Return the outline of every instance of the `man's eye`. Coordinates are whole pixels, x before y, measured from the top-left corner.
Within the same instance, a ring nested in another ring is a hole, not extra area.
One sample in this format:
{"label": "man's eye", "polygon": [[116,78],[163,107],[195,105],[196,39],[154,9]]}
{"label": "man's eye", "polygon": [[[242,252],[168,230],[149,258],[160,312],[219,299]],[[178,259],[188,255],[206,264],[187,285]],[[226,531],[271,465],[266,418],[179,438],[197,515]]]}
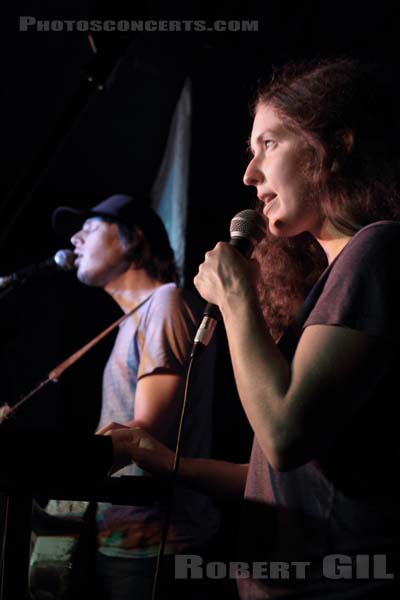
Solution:
{"label": "man's eye", "polygon": [[265,148],[269,149],[270,148],[274,145],[274,141],[272,140],[268,140],[268,139],[263,141]]}
{"label": "man's eye", "polygon": [[86,233],[90,233],[95,231],[99,227],[99,223],[91,223],[83,226],[83,231]]}

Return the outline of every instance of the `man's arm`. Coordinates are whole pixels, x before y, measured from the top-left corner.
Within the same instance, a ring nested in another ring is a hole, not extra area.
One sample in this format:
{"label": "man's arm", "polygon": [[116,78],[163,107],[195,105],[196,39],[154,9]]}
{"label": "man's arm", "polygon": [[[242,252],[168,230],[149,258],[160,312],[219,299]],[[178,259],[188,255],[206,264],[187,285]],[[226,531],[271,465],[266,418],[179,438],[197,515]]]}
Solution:
{"label": "man's arm", "polygon": [[171,439],[175,440],[178,426],[183,397],[183,378],[177,374],[167,373],[157,374],[159,373],[142,377],[138,382],[135,397],[135,418],[124,425],[131,427],[142,427],[158,439],[164,443]]}
{"label": "man's arm", "polygon": [[135,397],[135,418],[122,424],[116,423],[109,423],[96,432],[99,434],[104,434],[114,429],[120,429],[122,426],[131,428],[136,427],[142,427],[148,431],[152,435],[163,442],[167,442],[171,440],[175,440],[182,401],[183,387],[183,378],[179,375],[166,372],[147,375],[138,380]]}

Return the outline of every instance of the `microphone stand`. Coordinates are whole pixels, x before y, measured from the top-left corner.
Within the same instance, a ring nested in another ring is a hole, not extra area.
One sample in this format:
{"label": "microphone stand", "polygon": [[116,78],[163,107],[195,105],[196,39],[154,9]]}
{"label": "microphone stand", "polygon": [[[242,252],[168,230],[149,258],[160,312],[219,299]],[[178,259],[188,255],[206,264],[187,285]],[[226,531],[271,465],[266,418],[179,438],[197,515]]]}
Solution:
{"label": "microphone stand", "polygon": [[[88,33],[88,41],[94,56],[93,60],[80,87],[70,100],[64,113],[55,124],[49,137],[42,147],[37,150],[34,157],[25,172],[17,181],[6,196],[0,207],[1,215],[0,222],[7,223],[0,235],[0,247],[4,244],[11,230],[29,202],[32,196],[44,178],[52,162],[72,131],[78,120],[89,107],[99,94],[112,84],[113,77],[122,61],[131,42],[131,38],[124,39],[123,43],[116,44],[106,52],[99,54],[92,35]],[[10,214],[7,218],[7,209]]]}
{"label": "microphone stand", "polygon": [[127,313],[123,315],[115,321],[93,339],[62,362],[47,375],[47,378],[42,381],[19,401],[11,407],[7,403],[0,407],[0,425],[22,405],[28,400],[40,391],[40,390],[51,382],[57,383],[62,374],[70,367],[74,364],[93,347],[97,344],[112,331],[133,314],[143,305],[148,301],[153,294],[152,293]]}
{"label": "microphone stand", "polygon": [[25,281],[17,280],[13,280],[5,287],[1,290],[0,291],[0,300],[6,296],[9,293],[18,287],[19,284],[24,283],[25,283]]}
{"label": "microphone stand", "polygon": [[20,269],[12,274],[4,277],[0,277],[0,299],[13,290],[19,285],[23,285],[30,279],[39,275],[45,269],[54,268],[52,269],[63,271],[69,271],[73,269],[73,252],[69,250],[59,250],[54,256],[41,262],[32,264]]}
{"label": "microphone stand", "polygon": [[40,274],[40,268],[37,268],[36,265],[32,265],[30,268],[26,268],[26,272],[23,274],[21,273],[10,276],[10,281],[5,284],[4,287],[0,288],[0,300],[4,297],[10,292],[23,285],[29,280],[33,277]]}
{"label": "microphone stand", "polygon": [[[4,244],[13,227],[43,180],[55,157],[62,147],[79,119],[102,91],[112,84],[113,78],[129,47],[132,37],[120,43],[107,52],[99,54],[92,35],[88,34],[88,39],[94,58],[81,85],[70,100],[62,116],[54,126],[48,139],[35,153],[34,157],[25,172],[16,182],[4,199],[0,207],[1,216],[0,221],[7,224],[0,233],[0,247]],[[27,573],[21,571],[18,577],[12,577],[15,566],[29,557],[30,522],[33,498],[13,493],[0,494],[0,501],[5,498],[4,509],[5,514],[2,519],[5,523],[5,531],[2,543],[0,538],[0,600],[12,598],[24,598],[28,596],[28,588]],[[11,409],[6,405],[0,408],[0,428],[3,420],[12,414],[24,402],[48,383],[57,380],[54,376],[56,370],[59,377],[61,364],[36,388]],[[11,282],[6,288],[0,291],[0,299],[13,290],[19,283]],[[97,341],[87,345],[87,351],[102,338],[99,335]],[[9,563],[4,564],[3,559],[5,555],[10,557]],[[7,535],[7,528],[14,535]],[[111,328],[102,333],[106,336]],[[106,34],[109,40],[110,34]]]}
{"label": "microphone stand", "polygon": [[[12,598],[28,599],[27,594],[28,587],[27,570],[22,570],[17,577],[13,576],[16,564],[29,565],[29,552],[33,495],[27,493],[22,494],[6,481],[3,481],[0,473],[0,513],[4,512],[0,517],[4,523],[3,534],[0,538],[0,600],[8,600]],[[130,311],[119,318],[89,342],[53,369],[43,381],[12,407],[6,404],[0,407],[0,436],[1,434],[1,424],[14,413],[20,406],[37,393],[50,382],[57,382],[62,374],[92,348],[149,300],[153,294],[152,293]]]}

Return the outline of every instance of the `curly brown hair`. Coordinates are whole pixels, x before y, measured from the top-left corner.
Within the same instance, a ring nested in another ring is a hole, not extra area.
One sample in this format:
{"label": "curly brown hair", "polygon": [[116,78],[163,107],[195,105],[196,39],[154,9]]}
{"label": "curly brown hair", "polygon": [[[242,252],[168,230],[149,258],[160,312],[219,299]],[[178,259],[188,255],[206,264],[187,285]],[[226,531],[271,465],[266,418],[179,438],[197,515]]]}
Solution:
{"label": "curly brown hair", "polygon": [[[386,65],[366,64],[347,58],[334,59],[296,65],[290,64],[274,75],[269,83],[259,88],[252,108],[253,116],[260,105],[271,105],[287,127],[305,140],[310,148],[309,165],[307,171],[323,213],[339,231],[347,235],[352,235],[367,224],[384,219],[400,220],[399,188],[400,166],[399,142],[400,138],[399,98],[393,87],[390,70]],[[260,297],[266,318],[275,338],[293,319],[296,309],[327,263],[320,246],[309,234],[303,234],[290,239],[275,239],[270,235],[258,246],[255,255],[261,263],[263,280],[260,290]]]}
{"label": "curly brown hair", "polygon": [[308,292],[317,280],[322,271],[327,265],[326,257],[320,245],[307,232],[291,238],[274,237],[268,230],[266,236],[257,246],[253,255],[260,265],[260,280],[258,286],[258,294],[263,313],[273,339],[278,340],[285,329],[291,325]]}

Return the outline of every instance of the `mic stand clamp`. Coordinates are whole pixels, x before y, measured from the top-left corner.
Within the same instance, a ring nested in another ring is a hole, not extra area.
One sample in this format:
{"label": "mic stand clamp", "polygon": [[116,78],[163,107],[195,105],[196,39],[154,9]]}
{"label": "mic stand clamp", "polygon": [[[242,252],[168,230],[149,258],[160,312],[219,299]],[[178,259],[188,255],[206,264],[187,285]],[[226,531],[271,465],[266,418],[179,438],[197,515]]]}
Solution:
{"label": "mic stand clamp", "polygon": [[8,283],[1,289],[0,290],[0,299],[1,299],[8,295],[8,294],[19,286],[19,284],[25,283],[26,279],[23,282],[19,279],[13,279]]}

